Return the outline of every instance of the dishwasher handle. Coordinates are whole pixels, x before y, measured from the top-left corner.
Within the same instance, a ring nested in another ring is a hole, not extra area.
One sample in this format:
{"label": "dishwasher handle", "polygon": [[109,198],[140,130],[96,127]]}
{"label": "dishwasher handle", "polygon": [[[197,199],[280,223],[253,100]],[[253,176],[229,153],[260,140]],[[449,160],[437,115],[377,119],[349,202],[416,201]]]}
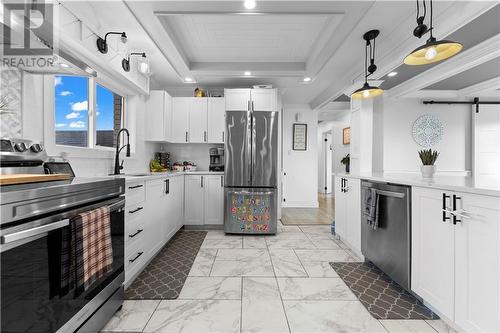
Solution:
{"label": "dishwasher handle", "polygon": [[392,197],[401,199],[405,198],[405,194],[403,193],[391,191],[380,190],[376,190],[376,191],[378,195]]}

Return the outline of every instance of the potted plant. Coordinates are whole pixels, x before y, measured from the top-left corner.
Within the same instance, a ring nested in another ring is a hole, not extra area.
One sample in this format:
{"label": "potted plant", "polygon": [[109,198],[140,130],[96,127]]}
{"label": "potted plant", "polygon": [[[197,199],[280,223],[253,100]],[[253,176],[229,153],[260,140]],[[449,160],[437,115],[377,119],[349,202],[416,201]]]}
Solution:
{"label": "potted plant", "polygon": [[428,179],[432,178],[435,172],[435,167],[434,163],[436,162],[438,155],[439,157],[439,152],[429,149],[427,150],[422,150],[418,152],[420,158],[422,162],[421,169],[422,177],[426,179]]}
{"label": "potted plant", "polygon": [[351,172],[350,171],[350,154],[348,154],[342,158],[340,162],[341,162],[341,164],[345,165],[346,174],[347,173]]}

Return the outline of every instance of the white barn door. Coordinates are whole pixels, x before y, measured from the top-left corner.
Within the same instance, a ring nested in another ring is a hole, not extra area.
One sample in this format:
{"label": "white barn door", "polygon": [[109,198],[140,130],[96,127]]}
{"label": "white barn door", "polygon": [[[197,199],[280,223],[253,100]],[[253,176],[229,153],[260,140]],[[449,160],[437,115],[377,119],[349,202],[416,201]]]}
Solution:
{"label": "white barn door", "polygon": [[473,174],[476,184],[483,185],[489,187],[500,187],[500,105],[479,105],[479,113],[475,113],[475,106],[473,106],[473,137],[474,141],[473,148]]}

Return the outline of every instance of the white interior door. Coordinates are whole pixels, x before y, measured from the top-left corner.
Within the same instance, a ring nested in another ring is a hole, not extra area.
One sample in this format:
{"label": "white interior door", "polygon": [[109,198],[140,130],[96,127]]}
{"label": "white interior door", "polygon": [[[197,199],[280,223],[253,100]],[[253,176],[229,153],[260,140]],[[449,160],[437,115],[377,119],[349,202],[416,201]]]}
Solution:
{"label": "white interior door", "polygon": [[473,129],[474,133],[473,158],[473,175],[477,184],[481,185],[485,185],[493,187],[500,187],[500,105],[480,105],[479,110],[479,114],[475,112],[475,106],[473,106]]}

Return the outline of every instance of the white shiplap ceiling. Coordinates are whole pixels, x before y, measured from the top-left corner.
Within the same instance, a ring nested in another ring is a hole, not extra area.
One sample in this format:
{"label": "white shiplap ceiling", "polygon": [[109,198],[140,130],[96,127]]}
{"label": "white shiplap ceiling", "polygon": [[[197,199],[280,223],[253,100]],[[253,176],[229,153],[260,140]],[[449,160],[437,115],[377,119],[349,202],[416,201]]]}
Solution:
{"label": "white shiplap ceiling", "polygon": [[324,47],[325,40],[321,38],[323,31],[332,30],[331,26],[337,27],[343,14],[308,14],[304,15],[292,14],[247,15],[229,14],[194,14],[172,15],[159,13],[157,16],[167,33],[171,34],[179,49],[191,63],[202,62],[213,62],[217,63],[232,62],[275,62],[306,63],[313,52]]}

